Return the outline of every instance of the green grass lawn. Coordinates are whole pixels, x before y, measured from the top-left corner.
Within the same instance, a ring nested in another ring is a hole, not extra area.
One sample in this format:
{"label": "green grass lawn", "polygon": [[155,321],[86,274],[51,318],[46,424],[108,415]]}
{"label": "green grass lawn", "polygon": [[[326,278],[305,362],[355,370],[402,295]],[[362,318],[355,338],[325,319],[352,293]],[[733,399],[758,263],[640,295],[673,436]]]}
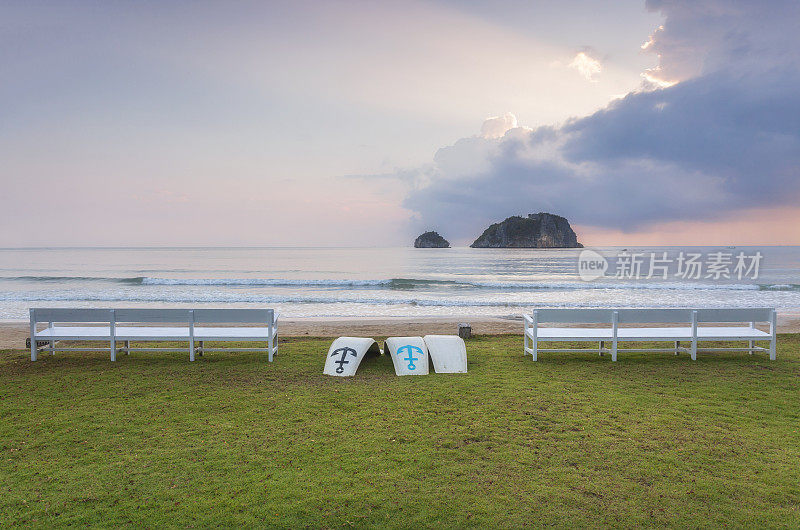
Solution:
{"label": "green grass lawn", "polygon": [[214,353],[189,363],[187,353],[135,353],[112,364],[104,353],[60,353],[31,364],[25,351],[0,352],[0,525],[196,526],[365,527],[445,526],[450,527],[589,526],[800,527],[800,335],[780,335],[777,361],[740,353],[700,354],[694,363],[686,355],[621,353],[617,364],[595,354],[541,354],[539,363],[521,355],[521,336],[479,337],[468,342],[469,374],[434,374],[424,377],[395,377],[389,357],[365,360],[356,377],[347,379],[321,375],[329,339],[287,339],[273,364],[257,353]]}

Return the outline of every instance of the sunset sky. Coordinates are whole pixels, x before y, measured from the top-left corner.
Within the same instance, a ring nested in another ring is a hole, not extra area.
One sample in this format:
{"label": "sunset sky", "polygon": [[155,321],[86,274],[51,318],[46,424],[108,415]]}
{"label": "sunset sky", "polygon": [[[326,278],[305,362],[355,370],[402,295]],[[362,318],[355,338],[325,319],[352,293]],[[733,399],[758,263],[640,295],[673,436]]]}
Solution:
{"label": "sunset sky", "polygon": [[0,246],[320,245],[384,246],[407,245],[423,230],[434,229],[456,244],[468,244],[490,223],[514,215],[545,211],[568,217],[585,245],[684,244],[800,244],[800,37],[800,3],[792,1],[610,1],[194,2],[9,1],[0,4],[0,171],[3,201]]}

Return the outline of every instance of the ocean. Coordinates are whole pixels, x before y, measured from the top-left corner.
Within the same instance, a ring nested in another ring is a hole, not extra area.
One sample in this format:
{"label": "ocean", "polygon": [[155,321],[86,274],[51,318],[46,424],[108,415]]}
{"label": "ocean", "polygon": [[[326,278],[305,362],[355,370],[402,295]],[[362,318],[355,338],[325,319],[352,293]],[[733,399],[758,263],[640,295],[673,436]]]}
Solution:
{"label": "ocean", "polygon": [[[580,249],[510,249],[316,248],[58,248],[0,249],[0,321],[27,320],[29,307],[275,307],[283,318],[346,317],[421,317],[516,316],[533,307],[776,307],[781,313],[800,312],[800,247],[632,247],[592,249],[610,261],[605,274],[591,281],[582,281],[578,268]],[[704,260],[717,253],[731,260],[727,277],[712,273],[710,262],[697,277],[677,278],[672,270],[648,279],[620,274],[621,255],[668,256],[675,263],[681,254],[701,254]],[[738,279],[734,265],[738,254],[752,256],[760,253],[758,270]]]}

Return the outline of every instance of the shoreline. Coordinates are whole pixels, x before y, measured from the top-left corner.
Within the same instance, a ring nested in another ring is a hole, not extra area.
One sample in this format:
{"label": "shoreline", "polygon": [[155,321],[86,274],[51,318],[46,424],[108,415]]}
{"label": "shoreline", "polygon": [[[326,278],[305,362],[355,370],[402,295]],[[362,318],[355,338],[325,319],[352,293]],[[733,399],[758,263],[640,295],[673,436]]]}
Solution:
{"label": "shoreline", "polygon": [[[431,317],[317,317],[294,319],[280,319],[279,324],[279,336],[284,337],[327,337],[350,336],[380,337],[391,336],[420,336],[428,334],[457,334],[458,323],[467,323],[471,325],[473,334],[482,335],[496,335],[509,334],[522,336],[522,315],[502,317],[461,317],[457,318]],[[29,323],[25,321],[0,322],[0,350],[25,350],[25,341],[29,336]],[[800,333],[800,313],[778,313],[778,333]]]}

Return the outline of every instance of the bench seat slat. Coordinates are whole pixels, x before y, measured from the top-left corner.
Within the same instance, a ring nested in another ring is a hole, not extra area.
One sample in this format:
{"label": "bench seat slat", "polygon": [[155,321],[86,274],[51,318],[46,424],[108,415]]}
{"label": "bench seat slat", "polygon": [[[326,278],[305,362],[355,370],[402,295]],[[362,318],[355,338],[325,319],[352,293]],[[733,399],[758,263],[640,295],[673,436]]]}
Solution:
{"label": "bench seat slat", "polygon": [[691,327],[636,327],[634,328],[618,328],[618,334],[619,340],[682,340],[690,340],[692,337],[692,331]]}
{"label": "bench seat slat", "polygon": [[195,339],[204,340],[235,340],[254,339],[265,340],[268,338],[269,330],[267,327],[224,327],[220,328],[206,327],[195,327]]}
{"label": "bench seat slat", "polygon": [[47,328],[36,332],[37,340],[54,339],[94,340],[110,340],[110,326],[55,326],[57,327]]}
{"label": "bench seat slat", "polygon": [[[190,336],[188,327],[138,327],[116,326],[115,336],[116,340],[188,340]],[[196,340],[267,340],[269,333],[268,327],[196,327],[194,336]],[[102,326],[83,327],[75,326],[58,326],[37,332],[37,339],[70,340],[110,340],[110,328]]]}
{"label": "bench seat slat", "polygon": [[[636,340],[692,340],[692,331],[690,327],[654,327],[652,328],[618,328],[618,339],[627,341]],[[613,335],[612,329],[602,328],[577,328],[539,327],[538,332],[538,341],[544,341],[548,339],[569,340],[610,340]],[[698,339],[720,339],[731,338],[754,339],[770,339],[770,334],[755,328],[743,327],[698,327]],[[533,339],[533,334],[529,328],[525,333]]]}
{"label": "bench seat slat", "polygon": [[770,333],[755,328],[745,327],[698,327],[698,338],[721,338],[732,337],[739,338],[770,339],[771,337]]}
{"label": "bench seat slat", "polygon": [[[612,338],[612,330],[605,328],[579,328],[571,327],[567,328],[551,327],[538,327],[538,339],[541,341],[551,338],[562,340],[606,340]],[[525,332],[533,339],[532,330],[530,328]]]}

